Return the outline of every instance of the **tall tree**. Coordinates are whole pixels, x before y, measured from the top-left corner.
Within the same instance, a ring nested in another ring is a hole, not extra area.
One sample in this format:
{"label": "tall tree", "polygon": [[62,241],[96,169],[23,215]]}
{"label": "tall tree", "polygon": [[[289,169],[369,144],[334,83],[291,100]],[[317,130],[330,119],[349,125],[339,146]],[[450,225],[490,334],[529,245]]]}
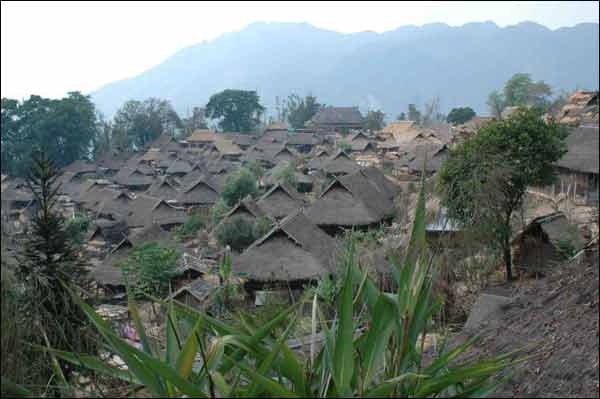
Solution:
{"label": "tall tree", "polygon": [[168,100],[164,100],[156,98],[149,98],[143,101],[133,100],[128,101],[118,110],[113,119],[114,129],[116,133],[127,137],[127,149],[142,148],[146,143],[155,139],[161,134],[165,133],[174,136],[183,125],[179,117]]}
{"label": "tall tree", "polygon": [[303,98],[302,98],[296,94],[292,94],[288,97],[287,104],[287,110],[288,108],[287,117],[288,121],[292,127],[296,129],[303,128],[306,122],[310,120],[323,106],[317,102],[317,97],[310,94]]}
{"label": "tall tree", "polygon": [[495,120],[484,126],[473,137],[451,150],[438,175],[438,184],[442,197],[442,205],[447,208],[449,217],[461,222],[466,229],[476,229],[481,237],[489,237],[492,243],[503,253],[506,269],[506,277],[509,282],[512,278],[512,262],[510,241],[512,237],[512,216],[521,205],[527,186],[542,186],[552,183],[556,177],[556,172],[552,165],[563,156],[566,151],[565,139],[567,134],[563,127],[551,121],[546,123],[542,118],[540,110],[522,108],[505,120]]}
{"label": "tall tree", "polygon": [[87,320],[80,307],[74,303],[72,297],[63,284],[80,285],[86,282],[88,273],[83,259],[65,231],[64,217],[54,208],[57,202],[59,186],[56,185],[58,171],[45,152],[35,151],[32,164],[32,168],[26,182],[34,197],[37,209],[32,221],[32,228],[22,251],[16,275],[24,287],[23,296],[29,311],[35,317],[36,328],[39,333],[39,344],[45,345],[45,333],[52,348],[67,350],[88,348],[85,331]]}
{"label": "tall tree", "polygon": [[505,107],[505,103],[502,95],[499,91],[495,90],[490,93],[486,102],[488,106],[493,117],[500,118],[501,114]]}
{"label": "tall tree", "polygon": [[497,91],[492,92],[488,98],[487,102],[493,115],[498,117],[506,107],[532,106],[541,108],[545,110],[550,106],[550,98],[552,94],[551,86],[540,80],[536,82],[533,81],[530,74],[522,73],[516,73],[505,83],[502,94]]}
{"label": "tall tree", "polygon": [[453,124],[462,124],[468,121],[473,118],[476,114],[474,110],[470,107],[460,107],[456,108],[453,108],[448,115],[446,119],[447,122]]}
{"label": "tall tree", "polygon": [[428,126],[436,122],[440,122],[444,120],[444,116],[440,112],[440,97],[434,97],[429,101],[425,103],[425,110],[422,117],[422,123],[424,126]]}
{"label": "tall tree", "polygon": [[373,131],[380,130],[385,126],[384,120],[386,114],[379,110],[372,110],[368,111],[365,120],[365,129]]}
{"label": "tall tree", "polygon": [[260,118],[265,109],[260,103],[260,99],[256,91],[233,90],[228,89],[213,95],[206,106],[206,117],[214,119],[220,119],[219,123],[219,127],[224,131],[249,133],[256,129],[260,122]]}
{"label": "tall tree", "polygon": [[95,136],[93,149],[94,157],[96,158],[102,155],[110,152],[112,148],[112,131],[113,129],[111,121],[105,119],[103,114],[101,112],[97,112],[96,134]]}
{"label": "tall tree", "polygon": [[192,115],[186,118],[182,119],[182,123],[184,131],[184,136],[189,136],[194,130],[199,129],[206,129],[208,128],[205,117],[205,109],[200,107],[194,107],[192,111]]}
{"label": "tall tree", "polygon": [[21,176],[25,176],[29,168],[33,148],[44,147],[50,156],[55,159],[58,167],[64,166],[76,160],[89,156],[96,133],[96,121],[95,108],[89,97],[77,92],[69,92],[66,98],[55,100],[33,95],[23,102],[2,98],[2,122],[1,131],[2,163],[1,167],[3,172]]}

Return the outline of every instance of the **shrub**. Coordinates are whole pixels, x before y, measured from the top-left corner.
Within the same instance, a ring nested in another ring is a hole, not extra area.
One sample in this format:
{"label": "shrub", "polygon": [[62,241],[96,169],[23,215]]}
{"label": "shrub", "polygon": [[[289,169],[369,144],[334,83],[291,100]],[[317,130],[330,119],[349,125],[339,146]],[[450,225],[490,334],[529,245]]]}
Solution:
{"label": "shrub", "polygon": [[65,232],[69,240],[73,243],[78,246],[82,246],[84,242],[86,233],[91,224],[90,220],[87,216],[83,215],[79,215],[65,221]]}
{"label": "shrub", "polygon": [[176,251],[171,248],[165,248],[154,242],[147,242],[133,249],[128,258],[122,265],[125,274],[133,276],[132,291],[135,296],[142,296],[145,294],[156,296],[160,296],[168,290],[170,281],[176,274]]}
{"label": "shrub", "polygon": [[183,240],[187,240],[195,237],[199,230],[203,229],[207,224],[207,217],[194,210],[190,216],[185,222],[185,223],[179,226],[175,230],[175,235],[178,239]]}
{"label": "shrub", "polygon": [[342,150],[343,151],[347,154],[350,154],[352,150],[352,148],[351,144],[345,141],[337,141],[336,146],[337,148]]}
{"label": "shrub", "polygon": [[240,252],[246,248],[259,237],[257,234],[257,230],[255,227],[255,223],[250,222],[240,217],[233,217],[232,219],[220,225],[217,231],[217,241],[223,246],[229,245],[231,249]]}
{"label": "shrub", "polygon": [[222,194],[223,199],[228,206],[233,206],[240,200],[248,195],[254,196],[257,192],[256,176],[246,168],[241,168],[227,176]]}
{"label": "shrub", "polygon": [[230,207],[228,207],[224,200],[221,198],[211,207],[210,214],[211,222],[213,226],[217,225],[221,220],[226,213],[228,212]]}
{"label": "shrub", "polygon": [[293,187],[297,187],[297,183],[295,175],[295,167],[293,163],[288,163],[287,166],[277,171],[273,176],[276,181],[284,181],[293,186]]}

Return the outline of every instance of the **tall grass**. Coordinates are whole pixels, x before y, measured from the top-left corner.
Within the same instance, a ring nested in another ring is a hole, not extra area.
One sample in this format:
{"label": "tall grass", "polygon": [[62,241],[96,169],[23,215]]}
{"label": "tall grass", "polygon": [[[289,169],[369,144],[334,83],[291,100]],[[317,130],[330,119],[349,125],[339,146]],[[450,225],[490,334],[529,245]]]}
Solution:
{"label": "tall grass", "polygon": [[[422,187],[410,242],[403,262],[394,262],[391,266],[398,289],[394,292],[382,292],[357,262],[353,240],[349,241],[342,256],[342,285],[336,300],[333,321],[324,317],[316,297],[307,297],[259,324],[249,316],[241,316],[238,324],[228,323],[173,302],[167,302],[166,347],[163,351],[150,345],[138,316],[135,303],[130,303],[131,312],[140,334],[142,349],[133,348],[111,330],[109,324],[96,314],[90,306],[78,299],[80,305],[103,337],[109,349],[123,359],[127,366],[126,371],[109,366],[96,357],[52,350],[59,358],[140,386],[153,396],[168,397],[378,397],[480,397],[489,394],[503,380],[497,376],[514,363],[511,354],[463,362],[457,358],[473,344],[474,339],[450,350],[443,345],[438,354],[428,361],[423,354],[424,340],[431,327],[432,316],[443,303],[432,295],[432,261],[427,251],[425,240],[425,199]],[[290,350],[287,341],[302,312],[302,304],[307,301],[313,302],[310,356]],[[322,348],[318,349],[315,344],[318,329],[324,337]],[[273,334],[277,328],[283,333]]]}

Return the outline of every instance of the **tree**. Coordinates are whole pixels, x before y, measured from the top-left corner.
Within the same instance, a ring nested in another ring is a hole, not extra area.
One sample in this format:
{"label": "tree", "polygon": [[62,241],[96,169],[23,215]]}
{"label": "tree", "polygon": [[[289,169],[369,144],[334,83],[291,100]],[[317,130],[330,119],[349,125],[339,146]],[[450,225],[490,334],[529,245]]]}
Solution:
{"label": "tree", "polygon": [[448,216],[460,222],[467,228],[479,229],[482,237],[489,237],[493,245],[502,251],[506,268],[506,277],[509,282],[512,278],[512,265],[510,241],[512,237],[511,219],[514,213],[521,205],[528,186],[542,186],[552,183],[556,177],[556,172],[552,165],[566,152],[565,138],[567,134],[563,127],[553,122],[543,122],[539,109],[520,109],[508,119],[493,121],[481,128],[478,134],[451,150],[438,175],[438,185],[442,198],[442,205],[448,209]]}
{"label": "tree", "polygon": [[256,178],[247,168],[241,168],[234,172],[233,172],[227,176],[222,194],[222,197],[226,205],[230,207],[235,205],[240,200],[248,195],[255,195],[257,192]]}
{"label": "tree", "polygon": [[234,90],[228,89],[211,96],[205,110],[207,118],[220,119],[219,126],[223,131],[230,131],[247,133],[253,131],[260,123],[260,118],[265,109],[260,103],[259,97],[255,91]]}
{"label": "tree", "polygon": [[446,119],[447,122],[456,125],[463,124],[468,121],[472,119],[476,114],[474,110],[470,107],[460,107],[456,108],[453,108],[448,115]]}
{"label": "tree", "polygon": [[146,143],[155,139],[160,135],[164,133],[175,136],[178,130],[183,127],[181,120],[171,105],[169,101],[156,98],[149,98],[143,101],[131,100],[126,102],[116,113],[113,119],[115,133],[119,136],[120,140],[119,146],[123,146],[126,137],[126,148],[130,150],[135,149],[143,148]]}
{"label": "tree", "polygon": [[247,220],[239,216],[235,216],[219,226],[216,233],[217,239],[220,245],[224,246],[228,246],[232,249],[238,252],[242,252],[244,250],[259,238],[266,234],[271,227],[271,222],[267,219],[258,218],[253,222]]}
{"label": "tree", "polygon": [[68,237],[63,216],[53,208],[57,203],[59,187],[55,183],[58,176],[58,171],[45,152],[36,151],[32,162],[33,166],[26,182],[35,199],[37,210],[32,220],[30,233],[19,256],[19,264],[16,271],[16,278],[24,286],[23,299],[26,304],[26,311],[34,316],[34,329],[38,332],[37,343],[46,346],[46,337],[52,347],[63,350],[88,349],[90,344],[84,331],[88,324],[81,308],[74,303],[72,295],[68,292],[65,285],[82,285],[86,283],[88,274],[84,260]]}
{"label": "tree", "polygon": [[113,147],[112,144],[113,132],[112,134],[113,129],[111,121],[107,121],[104,116],[101,112],[97,112],[96,132],[94,141],[93,152],[95,158],[109,153]]}
{"label": "tree", "polygon": [[89,156],[96,133],[96,121],[95,108],[89,97],[77,92],[71,92],[64,98],[55,100],[33,95],[23,102],[2,98],[1,153],[2,157],[1,164],[2,171],[11,175],[26,176],[29,169],[33,148],[44,148],[49,157],[56,160],[56,166],[60,168],[76,160]]}
{"label": "tree", "polygon": [[368,111],[365,120],[365,129],[373,131],[380,130],[384,127],[385,123],[384,124],[385,113],[379,110],[374,110],[376,111],[370,110],[372,111]]}
{"label": "tree", "polygon": [[409,104],[408,109],[408,120],[416,122],[418,124],[420,124],[421,120],[421,114],[419,110],[417,109],[415,104]]}
{"label": "tree", "polygon": [[317,96],[308,95],[303,99],[295,94],[293,94],[288,97],[287,106],[287,118],[292,128],[297,129],[304,128],[306,122],[310,120],[323,106],[317,102]]}
{"label": "tree", "polygon": [[147,294],[156,296],[165,294],[168,290],[171,279],[177,274],[176,269],[176,263],[177,255],[175,249],[162,247],[158,242],[144,242],[142,245],[133,249],[127,260],[121,266],[126,274],[132,273],[134,282],[132,287],[133,293],[137,296],[143,296]]}
{"label": "tree", "polygon": [[529,74],[523,73],[516,73],[505,83],[502,94],[497,91],[492,92],[488,98],[487,102],[493,115],[499,117],[505,107],[538,107],[545,110],[550,106],[549,97],[553,94],[549,85],[542,81],[534,82]]}
{"label": "tree", "polygon": [[406,120],[406,114],[403,112],[401,112],[397,117],[396,119],[399,121],[403,121]]}
{"label": "tree", "polygon": [[446,118],[440,113],[440,101],[439,97],[435,97],[429,101],[425,103],[425,110],[422,118],[422,122],[423,126],[428,126],[433,123],[442,121]]}

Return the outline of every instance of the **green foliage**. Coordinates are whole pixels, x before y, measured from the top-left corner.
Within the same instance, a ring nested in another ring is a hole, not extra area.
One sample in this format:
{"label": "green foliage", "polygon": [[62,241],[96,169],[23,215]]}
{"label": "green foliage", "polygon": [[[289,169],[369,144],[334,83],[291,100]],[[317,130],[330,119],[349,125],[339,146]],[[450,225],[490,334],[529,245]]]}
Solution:
{"label": "green foliage", "polygon": [[178,226],[175,230],[175,236],[180,240],[188,240],[194,238],[201,229],[205,228],[208,222],[207,218],[196,210],[195,209],[182,225]]}
{"label": "green foliage", "polygon": [[292,128],[299,129],[305,127],[305,123],[309,121],[323,106],[317,102],[317,97],[308,94],[304,99],[294,93],[288,97],[287,105],[288,111],[288,121]]}
{"label": "green foliage", "polygon": [[79,247],[83,245],[85,239],[85,235],[87,231],[90,226],[91,221],[87,216],[83,215],[79,215],[67,220],[65,224],[65,231],[67,236],[69,240]]}
{"label": "green foliage", "polygon": [[474,110],[470,107],[459,107],[457,108],[453,108],[448,115],[446,119],[447,122],[455,125],[462,124],[472,119],[476,114]]}
{"label": "green foliage", "polygon": [[237,216],[232,218],[218,227],[216,234],[217,239],[220,245],[229,247],[237,252],[241,252],[248,247],[248,246],[268,232],[271,226],[271,222],[267,219],[258,219],[252,223],[241,217]]}
{"label": "green foliage", "polygon": [[527,186],[544,186],[552,183],[557,176],[552,164],[561,158],[566,150],[565,140],[566,132],[563,127],[553,122],[544,122],[536,109],[521,109],[508,119],[493,121],[481,128],[477,135],[451,150],[438,175],[438,184],[442,197],[442,205],[448,209],[448,216],[464,224],[481,230],[480,237],[492,240],[503,251],[507,270],[507,279],[511,276],[510,240],[512,235],[511,216],[521,205]]}
{"label": "green foliage", "polygon": [[205,118],[205,112],[204,108],[194,107],[191,115],[186,118],[182,118],[181,122],[182,122],[185,137],[189,136],[194,130],[199,129],[207,129],[208,127]]}
{"label": "green foliage", "polygon": [[221,198],[211,207],[210,214],[211,222],[213,226],[216,226],[230,209],[222,198]]}
{"label": "green foliage", "polygon": [[346,153],[347,154],[351,154],[352,150],[352,148],[351,144],[345,141],[339,140],[336,143],[336,148],[340,149]]}
{"label": "green foliage", "polygon": [[247,164],[246,167],[255,177],[258,182],[263,177],[265,173],[265,169],[264,168],[260,162],[255,160]]}
{"label": "green foliage", "polygon": [[260,123],[260,117],[265,109],[260,103],[259,97],[255,91],[234,90],[228,89],[211,96],[205,110],[207,118],[220,119],[219,126],[223,131],[228,131],[248,133],[254,131]]}
{"label": "green foliage", "polygon": [[240,168],[227,176],[222,193],[222,197],[228,207],[232,207],[243,198],[249,195],[253,196],[257,194],[258,188],[257,190],[256,178],[252,172],[245,168]]}
{"label": "green foliage", "polygon": [[159,137],[163,132],[173,136],[183,126],[179,117],[168,100],[164,100],[156,98],[149,98],[143,101],[131,100],[126,102],[116,113],[113,119],[113,133],[117,138],[115,144],[118,150],[122,151],[139,148],[143,148],[145,144]]}
{"label": "green foliage", "polygon": [[[55,183],[58,176],[56,167],[44,152],[36,152],[32,161],[33,166],[26,182],[35,199],[37,209],[32,219],[30,232],[18,256],[18,264],[15,275],[19,288],[20,311],[25,315],[31,331],[27,336],[33,344],[48,346],[65,350],[92,351],[94,346],[87,330],[89,326],[81,308],[75,305],[72,297],[66,290],[64,284],[82,285],[86,282],[88,271],[83,258],[67,233],[63,216],[54,209],[57,199],[58,188]],[[58,376],[57,372],[67,374],[68,369],[57,367],[53,374]],[[51,372],[46,369],[49,378]]]}
{"label": "green foliage", "polygon": [[[422,350],[426,334],[431,328],[432,315],[439,309],[441,302],[433,297],[430,261],[425,244],[425,197],[422,189],[405,262],[392,265],[398,288],[397,292],[381,292],[357,264],[353,242],[347,242],[342,259],[341,288],[335,302],[336,313],[333,322],[324,316],[317,300],[313,300],[312,335],[319,328],[324,337],[323,346],[318,352],[312,343],[308,359],[288,347],[288,339],[308,298],[260,320],[242,315],[238,323],[229,323],[171,302],[165,303],[168,308],[168,321],[166,325],[167,349],[163,356],[147,344],[140,350],[129,345],[112,331],[109,325],[84,303],[79,304],[102,334],[110,350],[124,360],[128,367],[128,372],[103,364],[90,356],[78,357],[73,353],[54,351],[56,356],[128,382],[142,385],[152,396],[169,397],[413,397],[484,397],[505,381],[501,373],[516,363],[513,353],[485,359],[459,360],[459,356],[469,349],[477,338],[450,350],[443,343],[438,354],[428,362],[424,362]],[[204,366],[194,369],[194,360],[199,353]],[[182,334],[182,323],[190,333]]]}
{"label": "green foliage", "polygon": [[384,121],[385,117],[385,113],[379,110],[369,110],[365,118],[365,129],[372,131],[381,130],[385,125]]}
{"label": "green foliage", "polygon": [[60,168],[89,155],[90,145],[96,136],[96,118],[94,105],[91,101],[89,96],[85,96],[78,92],[71,92],[63,99],[49,99],[34,95],[22,102],[12,99],[2,98],[1,105],[0,149],[2,173],[6,173],[14,176],[26,176],[31,166],[31,158],[36,148],[44,148],[49,157],[56,160],[57,167]]}
{"label": "green foliage", "polygon": [[273,175],[274,180],[278,182],[280,181],[284,181],[295,187],[297,186],[297,182],[295,174],[296,171],[294,163],[288,163],[285,167],[278,169]]}
{"label": "green foliage", "polygon": [[162,247],[161,245],[155,242],[147,242],[133,249],[128,258],[122,265],[125,274],[132,277],[133,283],[131,288],[134,295],[139,296],[147,295],[160,296],[168,292],[170,280],[176,276],[176,265],[177,255],[175,249]]}
{"label": "green foliage", "polygon": [[493,91],[488,98],[487,103],[493,115],[499,117],[505,107],[518,106],[520,107],[529,106],[540,108],[545,111],[549,108],[550,104],[549,97],[553,94],[549,85],[542,81],[534,82],[529,74],[523,73],[516,73],[504,84],[503,92]]}

